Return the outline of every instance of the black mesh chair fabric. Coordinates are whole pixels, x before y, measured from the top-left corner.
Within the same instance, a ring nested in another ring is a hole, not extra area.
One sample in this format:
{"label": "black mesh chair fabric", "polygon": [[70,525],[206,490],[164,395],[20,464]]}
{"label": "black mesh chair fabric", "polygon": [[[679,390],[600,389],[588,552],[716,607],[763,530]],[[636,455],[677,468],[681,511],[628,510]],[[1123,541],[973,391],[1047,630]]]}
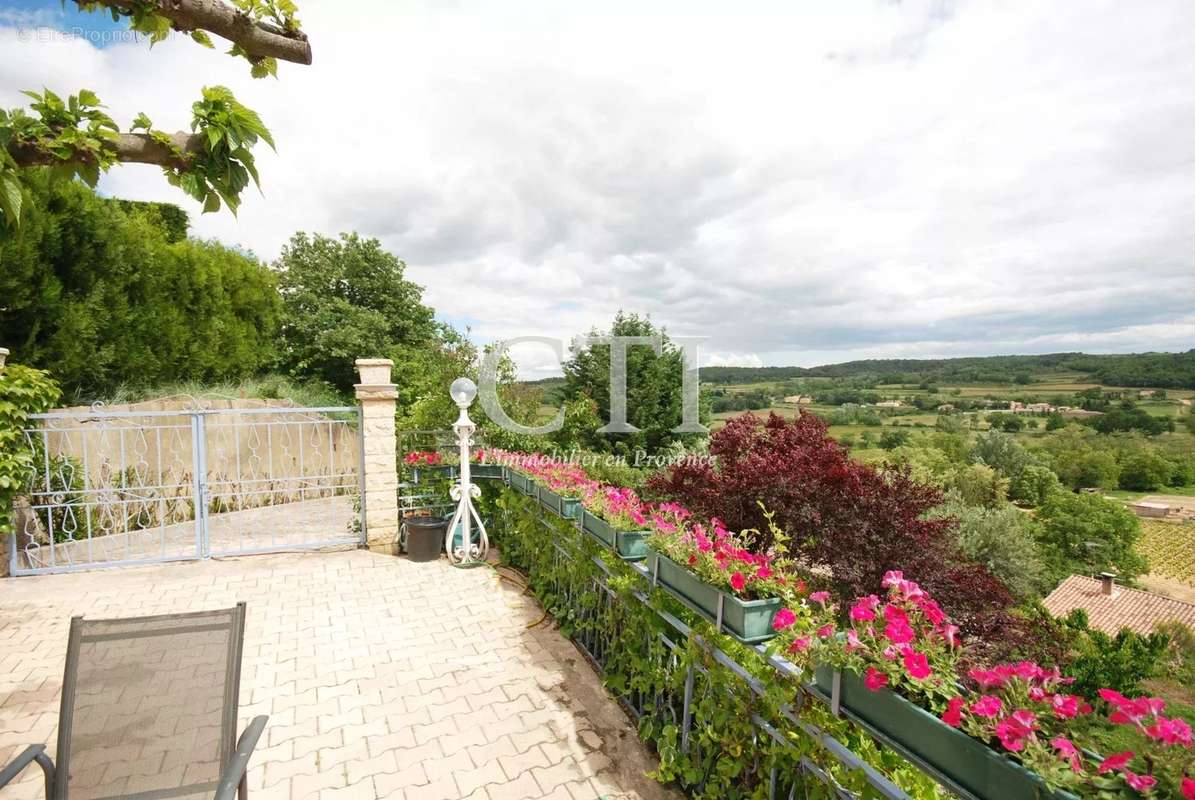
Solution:
{"label": "black mesh chair fabric", "polygon": [[245,606],[230,609],[119,620],[72,620],[65,675],[56,764],[55,797],[76,800],[95,798],[211,798],[236,745],[236,722]]}

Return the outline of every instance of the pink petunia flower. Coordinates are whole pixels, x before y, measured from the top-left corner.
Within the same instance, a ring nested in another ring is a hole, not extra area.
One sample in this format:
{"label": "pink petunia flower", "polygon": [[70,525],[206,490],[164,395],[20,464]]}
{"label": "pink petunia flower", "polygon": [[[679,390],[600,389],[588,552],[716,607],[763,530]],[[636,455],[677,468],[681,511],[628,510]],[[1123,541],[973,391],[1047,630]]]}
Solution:
{"label": "pink petunia flower", "polygon": [[794,624],[796,620],[796,616],[792,610],[787,608],[781,608],[774,616],[772,627],[778,631],[783,630]]}
{"label": "pink petunia flower", "polygon": [[1195,779],[1188,777],[1184,777],[1181,786],[1181,791],[1185,800],[1195,800]]}
{"label": "pink petunia flower", "polygon": [[911,650],[905,654],[903,661],[906,670],[912,678],[919,680],[923,680],[929,677],[932,671],[926,655],[913,650]]}
{"label": "pink petunia flower", "polygon": [[1122,774],[1126,782],[1132,788],[1138,792],[1144,793],[1153,788],[1157,782],[1153,776],[1149,775],[1138,775],[1127,769],[1125,769]]}
{"label": "pink petunia flower", "polygon": [[1082,772],[1081,758],[1078,749],[1071,740],[1063,736],[1059,736],[1051,740],[1051,744],[1058,752],[1061,758],[1067,761],[1074,772]]}
{"label": "pink petunia flower", "polygon": [[966,699],[962,697],[954,697],[949,701],[947,709],[942,715],[941,719],[948,725],[956,728],[960,726],[962,721],[962,713],[966,705]]}
{"label": "pink petunia flower", "polygon": [[824,625],[817,629],[816,633],[819,638],[828,638],[834,634],[834,626],[831,622]]}
{"label": "pink petunia flower", "polygon": [[850,616],[852,620],[861,621],[870,621],[875,619],[875,609],[879,604],[879,598],[873,595],[857,599],[850,612]]}
{"label": "pink petunia flower", "polygon": [[916,637],[914,631],[907,623],[903,623],[898,620],[887,623],[884,632],[884,636],[894,644],[898,645],[911,643]]}
{"label": "pink petunia flower", "polygon": [[730,585],[737,591],[742,591],[746,585],[746,579],[742,572],[735,571],[730,578]]}
{"label": "pink petunia flower", "polygon": [[789,647],[788,650],[791,653],[795,653],[802,652],[810,647],[812,639],[808,636],[796,638]]}
{"label": "pink petunia flower", "polygon": [[994,669],[990,670],[973,669],[969,672],[969,676],[979,684],[980,689],[985,691],[991,688],[999,688],[1004,686],[1007,681],[1007,677],[999,671]]}
{"label": "pink petunia flower", "polygon": [[1071,719],[1083,712],[1080,698],[1074,695],[1055,694],[1052,699],[1051,702],[1055,716],[1061,719]]}
{"label": "pink petunia flower", "polygon": [[831,596],[828,591],[817,591],[810,594],[809,599],[814,602],[824,605],[828,602]]}
{"label": "pink petunia flower", "polygon": [[1003,708],[1003,702],[999,697],[991,695],[985,695],[973,703],[970,710],[975,715],[986,718],[994,718],[1000,714]]}
{"label": "pink petunia flower", "polygon": [[1103,774],[1112,771],[1117,771],[1121,770],[1127,766],[1135,756],[1135,753],[1131,751],[1125,751],[1104,758],[1097,769],[1098,773]]}
{"label": "pink petunia flower", "polygon": [[1143,730],[1149,737],[1169,745],[1181,745],[1188,748],[1192,748],[1192,729],[1186,721],[1180,718],[1168,718],[1158,715],[1154,724],[1147,727]]}
{"label": "pink petunia flower", "polygon": [[878,691],[888,683],[888,676],[872,667],[868,667],[864,680],[865,686],[872,692]]}
{"label": "pink petunia flower", "polygon": [[1017,710],[997,724],[995,731],[1003,746],[1011,752],[1018,752],[1024,748],[1025,740],[1030,736],[1036,728],[1035,722],[1036,718],[1034,714],[1026,710]]}

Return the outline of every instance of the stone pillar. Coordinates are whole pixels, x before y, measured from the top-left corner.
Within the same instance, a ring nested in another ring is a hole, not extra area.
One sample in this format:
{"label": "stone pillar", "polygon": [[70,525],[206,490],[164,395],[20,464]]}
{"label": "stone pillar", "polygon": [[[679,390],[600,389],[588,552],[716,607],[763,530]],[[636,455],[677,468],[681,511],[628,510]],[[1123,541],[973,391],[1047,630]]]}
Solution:
{"label": "stone pillar", "polygon": [[396,385],[390,382],[393,363],[390,359],[359,359],[355,362],[361,382],[355,385],[355,395],[362,408],[363,440],[363,469],[365,536],[366,545],[371,551],[397,554],[399,525],[395,419],[396,405]]}

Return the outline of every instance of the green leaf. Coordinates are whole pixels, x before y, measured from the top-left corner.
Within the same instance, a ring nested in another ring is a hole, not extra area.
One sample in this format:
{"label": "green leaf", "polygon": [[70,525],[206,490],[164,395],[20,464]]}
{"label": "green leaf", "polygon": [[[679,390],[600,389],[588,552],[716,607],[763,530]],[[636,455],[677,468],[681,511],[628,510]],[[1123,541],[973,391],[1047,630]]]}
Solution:
{"label": "green leaf", "polygon": [[6,174],[0,174],[0,208],[4,213],[6,223],[13,226],[19,225],[23,201],[23,189],[19,179],[16,175],[10,172]]}
{"label": "green leaf", "polygon": [[95,164],[85,164],[77,166],[77,172],[80,178],[89,186],[93,188],[97,185],[99,177],[99,167]]}
{"label": "green leaf", "polygon": [[204,31],[196,30],[190,34],[192,40],[201,45],[209,49],[214,49],[214,45],[209,36]]}
{"label": "green leaf", "polygon": [[84,89],[80,89],[78,96],[78,100],[79,104],[85,107],[101,107],[98,96],[90,90]]}
{"label": "green leaf", "polygon": [[135,131],[139,129],[143,129],[148,132],[152,130],[152,122],[144,112],[140,112],[135,118],[130,129],[131,130]]}
{"label": "green leaf", "polygon": [[203,213],[215,212],[219,210],[221,205],[219,196],[213,191],[209,191],[205,200],[203,208]]}

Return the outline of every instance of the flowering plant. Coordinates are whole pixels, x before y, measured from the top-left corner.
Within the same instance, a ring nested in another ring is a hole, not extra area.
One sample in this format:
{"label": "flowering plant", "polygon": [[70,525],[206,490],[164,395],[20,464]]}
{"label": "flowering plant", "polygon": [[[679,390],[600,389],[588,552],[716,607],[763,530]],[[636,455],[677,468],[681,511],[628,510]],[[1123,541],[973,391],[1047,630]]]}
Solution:
{"label": "flowering plant", "polygon": [[493,448],[486,454],[494,462],[517,470],[527,475],[536,483],[562,495],[575,498],[580,497],[599,486],[598,482],[592,480],[580,466],[567,461],[543,455],[514,452]]}
{"label": "flowering plant", "polygon": [[627,531],[639,531],[647,528],[651,507],[641,501],[637,494],[631,489],[602,484],[592,487],[583,497],[582,504],[586,510],[604,520],[616,529]]}
{"label": "flowering plant", "polygon": [[580,497],[598,486],[597,482],[590,479],[583,469],[572,463],[554,460],[544,460],[530,464],[528,472],[533,481],[559,494],[575,498]]}
{"label": "flowering plant", "polygon": [[881,584],[888,592],[886,601],[875,595],[858,598],[848,613],[849,626],[839,635],[833,621],[836,611],[827,592],[814,592],[809,600],[822,611],[822,622],[814,632],[791,631],[781,637],[781,644],[791,656],[805,653],[814,661],[853,671],[862,676],[868,689],[876,691],[884,687],[899,689],[905,694],[922,697],[935,709],[959,693],[955,680],[961,650],[958,630],[939,606],[917,583],[905,579],[900,571],[888,571]]}
{"label": "flowering plant", "polygon": [[661,503],[655,507],[650,517],[651,526],[648,541],[651,548],[691,570],[707,583],[747,599],[781,597],[794,600],[806,590],[804,582],[790,577],[783,532],[775,531],[776,537],[771,548],[763,553],[753,553],[742,544],[753,532],[731,533],[716,517],[705,524],[694,521],[689,511],[676,503]]}
{"label": "flowering plant", "polygon": [[413,451],[406,454],[403,459],[404,463],[409,466],[432,466],[444,463],[444,459],[442,455],[435,451]]}
{"label": "flowering plant", "polygon": [[1047,670],[1030,661],[970,671],[970,677],[980,690],[974,697],[953,697],[942,717],[943,721],[987,742],[998,741],[1001,748],[1014,754],[1049,784],[1084,794],[1120,794],[1126,787],[1145,795],[1159,788],[1160,779],[1178,789],[1187,800],[1195,800],[1195,780],[1187,775],[1192,765],[1192,730],[1181,718],[1164,716],[1165,702],[1155,697],[1129,698],[1111,689],[1099,690],[1110,724],[1132,726],[1140,736],[1142,747],[1099,758],[1081,743],[1082,735],[1071,731],[1073,720],[1096,711],[1088,702],[1062,690],[1074,680],[1062,676],[1057,668]]}
{"label": "flowering plant", "polygon": [[[437,451],[410,451],[402,458],[405,465],[415,467],[445,465],[458,465],[460,460],[457,453],[444,454]],[[470,463],[487,463],[489,455],[486,450],[478,448],[470,452]]]}

